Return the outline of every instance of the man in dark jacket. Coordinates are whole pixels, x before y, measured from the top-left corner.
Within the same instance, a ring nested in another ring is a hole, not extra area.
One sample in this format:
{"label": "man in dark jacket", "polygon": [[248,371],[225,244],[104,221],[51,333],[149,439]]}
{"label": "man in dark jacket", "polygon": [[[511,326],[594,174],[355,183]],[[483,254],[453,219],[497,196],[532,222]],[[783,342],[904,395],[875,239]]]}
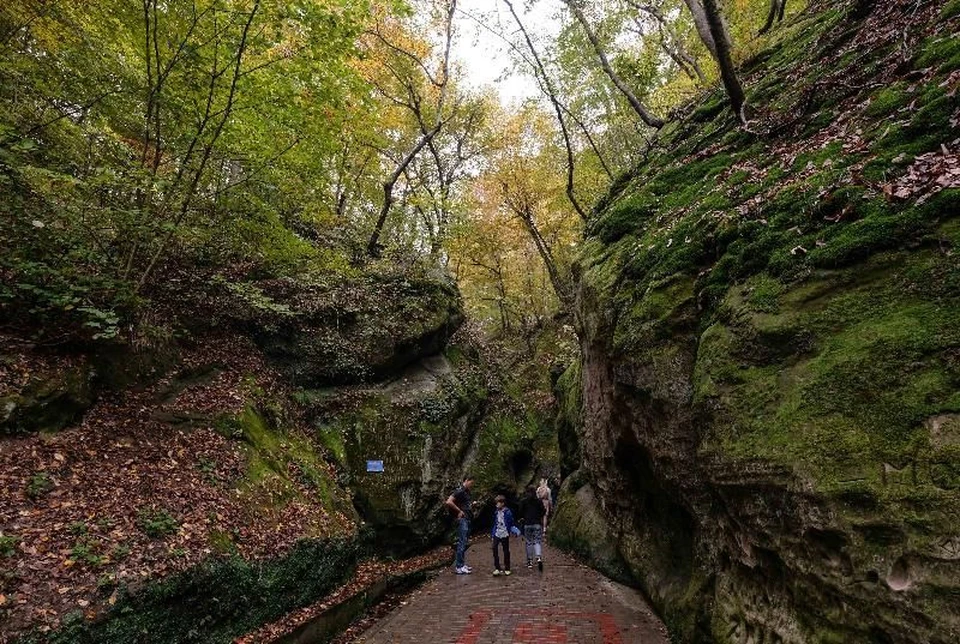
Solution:
{"label": "man in dark jacket", "polygon": [[461,486],[448,497],[445,503],[446,507],[454,513],[457,521],[458,541],[456,550],[455,565],[456,574],[470,574],[473,570],[465,563],[465,555],[470,532],[470,524],[472,520],[471,490],[473,485],[472,477],[465,477]]}
{"label": "man in dark jacket", "polygon": [[543,571],[542,548],[541,544],[545,517],[545,509],[541,500],[537,497],[535,488],[529,485],[520,506],[520,514],[524,527],[524,535],[527,559],[527,567],[532,569],[535,556],[538,569]]}

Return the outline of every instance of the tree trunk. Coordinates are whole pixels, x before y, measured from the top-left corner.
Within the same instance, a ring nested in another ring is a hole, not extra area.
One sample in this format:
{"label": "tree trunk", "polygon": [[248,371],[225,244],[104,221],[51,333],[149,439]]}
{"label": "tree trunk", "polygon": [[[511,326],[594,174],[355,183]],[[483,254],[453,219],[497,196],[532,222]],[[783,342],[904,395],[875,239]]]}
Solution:
{"label": "tree trunk", "polygon": [[[401,161],[394,171],[383,184],[384,197],[375,227],[369,239],[366,250],[368,256],[374,258],[379,257],[381,246],[379,240],[394,201],[393,191],[397,182],[424,147],[428,146],[440,132],[444,124],[443,114],[449,81],[449,70],[450,56],[453,34],[453,18],[456,11],[457,0],[451,0],[447,8],[445,43],[439,78],[435,80],[431,78],[438,89],[436,122],[430,130],[426,130],[418,102],[411,107],[414,111],[421,128],[421,136],[415,146]],[[400,51],[412,56],[403,50]],[[421,67],[425,68],[421,62]]]}
{"label": "tree trunk", "polygon": [[663,127],[665,121],[653,115],[646,109],[628,86],[623,81],[612,67],[596,34],[586,19],[576,0],[563,0],[583,28],[597,55],[604,71],[614,84],[627,99],[631,106],[645,124],[656,129]]}
{"label": "tree trunk", "polygon": [[533,217],[533,213],[526,207],[516,213],[524,223],[547,270],[549,278],[564,311],[568,312],[572,310],[572,300],[566,285],[562,279],[555,261],[549,247],[543,238]]}
{"label": "tree trunk", "polygon": [[400,177],[419,153],[439,131],[442,126],[442,122],[420,138],[415,146],[408,153],[394,171],[383,184],[384,196],[379,215],[373,231],[367,245],[367,254],[374,258],[379,257],[380,247],[379,239],[394,201],[393,191]]}
{"label": "tree trunk", "polygon": [[782,21],[785,13],[786,0],[771,0],[768,16],[765,24],[758,33],[762,35],[768,32],[773,26],[775,22]]}
{"label": "tree trunk", "polygon": [[716,49],[718,64],[720,68],[722,80],[731,101],[731,106],[741,124],[746,124],[745,107],[745,95],[736,73],[731,54],[731,44],[721,12],[718,5],[718,0],[702,0],[703,6]]}
{"label": "tree trunk", "polygon": [[702,41],[715,59],[718,55],[718,51],[717,47],[702,0],[683,0],[690,11],[697,31]]}
{"label": "tree trunk", "polygon": [[[702,84],[706,84],[706,78],[699,64],[694,57],[686,51],[682,42],[667,19],[659,8],[651,4],[642,3],[637,0],[626,0],[627,4],[639,11],[647,14],[653,17],[659,25],[661,38],[661,46],[664,50],[692,80],[697,80]],[[643,34],[643,25],[637,16],[635,21],[640,29],[638,33]]]}
{"label": "tree trunk", "polygon": [[613,181],[615,177],[605,160],[595,140],[584,122],[568,107],[564,106],[564,111],[577,125],[583,133],[592,149],[597,157],[602,168],[610,180]]}

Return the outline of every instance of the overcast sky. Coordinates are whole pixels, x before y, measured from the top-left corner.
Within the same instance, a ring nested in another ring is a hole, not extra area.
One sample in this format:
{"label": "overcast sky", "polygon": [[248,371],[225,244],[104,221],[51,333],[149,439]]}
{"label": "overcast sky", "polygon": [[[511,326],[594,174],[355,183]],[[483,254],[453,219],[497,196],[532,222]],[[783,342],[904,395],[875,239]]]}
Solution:
{"label": "overcast sky", "polygon": [[[493,85],[497,90],[503,103],[508,105],[532,97],[539,97],[539,90],[530,71],[525,68],[516,69],[510,54],[509,45],[502,40],[498,34],[516,40],[519,35],[509,10],[498,0],[459,0],[456,20],[457,38],[454,47],[454,56],[463,67],[468,82],[474,86]],[[560,8],[556,0],[539,0],[531,12],[525,13],[523,8],[524,0],[515,0],[514,5],[524,22],[527,29],[535,39],[552,38],[558,33],[561,24],[555,17]]]}

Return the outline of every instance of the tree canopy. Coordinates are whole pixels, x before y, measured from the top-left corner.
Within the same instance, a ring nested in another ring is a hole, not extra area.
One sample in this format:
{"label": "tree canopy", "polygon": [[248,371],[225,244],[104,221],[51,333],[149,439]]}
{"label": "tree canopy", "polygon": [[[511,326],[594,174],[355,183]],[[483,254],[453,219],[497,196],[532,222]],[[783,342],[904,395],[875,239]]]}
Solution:
{"label": "tree canopy", "polygon": [[[487,310],[492,329],[508,329],[526,316],[545,316],[567,301],[571,251],[591,206],[617,176],[638,162],[672,109],[719,78],[714,58],[681,0],[537,0],[553,9],[561,25],[557,38],[546,37],[527,22],[530,2],[497,2],[498,20],[465,10],[454,0],[214,0],[121,2],[13,0],[0,9],[0,181],[3,187],[0,305],[8,332],[48,342],[115,337],[133,325],[155,286],[176,272],[202,266],[237,282],[271,276],[313,276],[362,270],[374,263],[391,270],[450,268],[479,311]],[[520,73],[533,77],[544,99],[504,106],[492,88],[474,88],[450,50],[465,24],[478,22],[505,42]],[[736,58],[743,58],[772,10],[768,1],[736,0],[722,6]]]}

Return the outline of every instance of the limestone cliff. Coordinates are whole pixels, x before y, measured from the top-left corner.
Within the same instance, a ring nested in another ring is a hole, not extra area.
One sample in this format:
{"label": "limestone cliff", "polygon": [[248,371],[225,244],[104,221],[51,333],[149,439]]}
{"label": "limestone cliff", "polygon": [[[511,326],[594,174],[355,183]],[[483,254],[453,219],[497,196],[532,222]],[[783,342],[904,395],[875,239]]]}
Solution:
{"label": "limestone cliff", "polygon": [[960,219],[959,4],[895,2],[815,2],[742,68],[754,117],[748,132],[737,127],[719,90],[691,107],[662,132],[646,163],[623,179],[595,211],[578,267],[582,361],[561,382],[572,405],[583,399],[565,443],[581,467],[567,478],[553,535],[616,575],[632,579],[646,591],[680,641],[751,642],[955,642],[960,635]]}

